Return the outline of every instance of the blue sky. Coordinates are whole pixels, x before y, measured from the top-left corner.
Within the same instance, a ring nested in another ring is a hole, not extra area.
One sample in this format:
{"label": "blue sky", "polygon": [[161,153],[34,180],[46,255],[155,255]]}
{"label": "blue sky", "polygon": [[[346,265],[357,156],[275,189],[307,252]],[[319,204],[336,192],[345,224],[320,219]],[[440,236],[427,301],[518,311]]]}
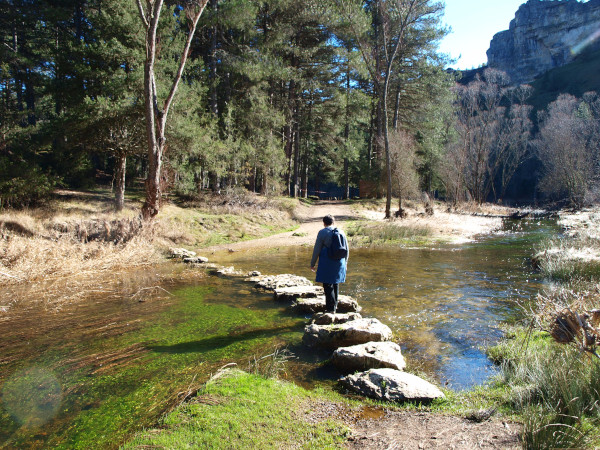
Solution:
{"label": "blue sky", "polygon": [[459,60],[450,66],[459,69],[470,69],[487,63],[486,51],[494,34],[507,29],[519,6],[527,1],[525,0],[446,0],[445,15],[443,21],[452,28],[451,33],[441,42],[440,50]]}

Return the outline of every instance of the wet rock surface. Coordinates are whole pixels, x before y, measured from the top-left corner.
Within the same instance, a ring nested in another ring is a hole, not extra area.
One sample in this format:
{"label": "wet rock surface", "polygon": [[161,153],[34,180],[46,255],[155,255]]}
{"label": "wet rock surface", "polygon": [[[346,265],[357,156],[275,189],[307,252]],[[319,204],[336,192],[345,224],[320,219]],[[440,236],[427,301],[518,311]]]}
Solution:
{"label": "wet rock surface", "polygon": [[328,348],[336,348],[361,344],[378,341],[387,341],[391,339],[392,335],[391,329],[376,319],[367,319],[363,318],[340,324],[324,325],[311,324],[305,327],[305,332],[303,337],[303,341],[307,346],[312,347],[318,346]]}
{"label": "wet rock surface", "polygon": [[171,248],[169,249],[170,255],[170,257],[175,259],[176,258],[182,259],[187,258],[192,258],[196,256],[196,252],[191,251],[183,248]]}
{"label": "wet rock surface", "polygon": [[[301,313],[313,313],[311,314],[326,312],[326,306],[325,295],[313,298],[300,298],[294,301],[292,308]],[[362,308],[358,304],[352,297],[341,295],[338,298],[337,312],[343,313],[356,312],[360,312]]]}
{"label": "wet rock surface", "polygon": [[438,398],[444,398],[444,394],[435,386],[419,377],[408,373],[393,369],[387,368],[381,369],[372,369],[368,371],[350,375],[341,379],[340,382],[345,386],[358,394],[379,400],[398,402],[410,401],[421,402],[428,402]]}
{"label": "wet rock surface", "polygon": [[407,366],[402,355],[400,346],[393,342],[371,342],[364,344],[347,347],[338,348],[334,353],[332,357],[332,363],[341,370],[348,371],[365,370],[373,368],[390,368],[402,371]]}

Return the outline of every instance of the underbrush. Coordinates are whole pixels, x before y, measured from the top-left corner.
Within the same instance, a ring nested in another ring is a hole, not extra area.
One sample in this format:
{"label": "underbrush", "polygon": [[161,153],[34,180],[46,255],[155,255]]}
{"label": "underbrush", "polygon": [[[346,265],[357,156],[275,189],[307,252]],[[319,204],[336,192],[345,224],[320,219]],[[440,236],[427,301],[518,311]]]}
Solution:
{"label": "underbrush", "polygon": [[559,223],[565,227],[565,237],[546,241],[534,256],[534,263],[552,283],[533,299],[520,305],[530,323],[528,327],[510,329],[505,340],[495,347],[488,349],[488,355],[501,366],[499,383],[507,388],[505,403],[521,415],[524,426],[522,439],[524,448],[591,448],[600,446],[600,356],[597,351],[600,340],[600,239],[597,213],[564,215]]}
{"label": "underbrush", "polygon": [[561,239],[554,239],[544,242],[537,250],[533,259],[534,263],[547,278],[561,282],[567,282],[572,279],[581,279],[589,281],[600,281],[600,230],[599,226],[600,220],[600,213],[588,211],[582,213],[563,215],[559,222],[565,229],[565,237]]}

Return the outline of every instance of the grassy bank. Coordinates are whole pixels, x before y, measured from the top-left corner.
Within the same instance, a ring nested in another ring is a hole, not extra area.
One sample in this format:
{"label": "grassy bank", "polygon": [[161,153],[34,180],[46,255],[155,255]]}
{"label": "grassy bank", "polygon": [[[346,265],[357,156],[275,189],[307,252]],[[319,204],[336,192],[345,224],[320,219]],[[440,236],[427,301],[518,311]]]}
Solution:
{"label": "grassy bank", "polygon": [[366,221],[358,221],[348,224],[346,232],[353,246],[388,245],[405,245],[410,244],[415,245],[424,244],[431,242],[433,233],[429,227],[425,226],[403,225],[392,223],[383,223],[373,224]]}
{"label": "grassy bank", "polygon": [[505,387],[502,403],[520,417],[524,425],[522,438],[525,448],[537,449],[546,448],[593,448],[600,445],[600,360],[555,342],[549,333],[517,328],[508,333],[507,338],[499,345],[489,350],[489,355],[502,367],[497,383]]}
{"label": "grassy bank", "polygon": [[319,449],[324,448],[342,448],[349,431],[346,425],[336,419],[310,420],[310,414],[322,394],[307,391],[291,383],[239,371],[227,371],[208,383],[188,402],[182,405],[163,418],[157,428],[149,429],[139,434],[123,448],[125,449],[146,448],[201,448],[205,449],[246,448],[276,449],[289,448]]}

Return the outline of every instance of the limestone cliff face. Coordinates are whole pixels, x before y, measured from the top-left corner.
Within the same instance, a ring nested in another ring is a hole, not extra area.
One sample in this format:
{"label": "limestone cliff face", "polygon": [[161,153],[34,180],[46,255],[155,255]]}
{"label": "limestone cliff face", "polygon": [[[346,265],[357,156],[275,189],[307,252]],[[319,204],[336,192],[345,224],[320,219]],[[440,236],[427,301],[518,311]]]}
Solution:
{"label": "limestone cliff face", "polygon": [[508,30],[498,33],[493,37],[487,54],[489,67],[500,69],[508,73],[513,83],[523,83],[531,81],[548,70],[570,63],[578,52],[588,45],[598,46],[598,34],[600,34],[600,0],[591,0],[585,3],[574,0],[529,0],[519,8]]}

